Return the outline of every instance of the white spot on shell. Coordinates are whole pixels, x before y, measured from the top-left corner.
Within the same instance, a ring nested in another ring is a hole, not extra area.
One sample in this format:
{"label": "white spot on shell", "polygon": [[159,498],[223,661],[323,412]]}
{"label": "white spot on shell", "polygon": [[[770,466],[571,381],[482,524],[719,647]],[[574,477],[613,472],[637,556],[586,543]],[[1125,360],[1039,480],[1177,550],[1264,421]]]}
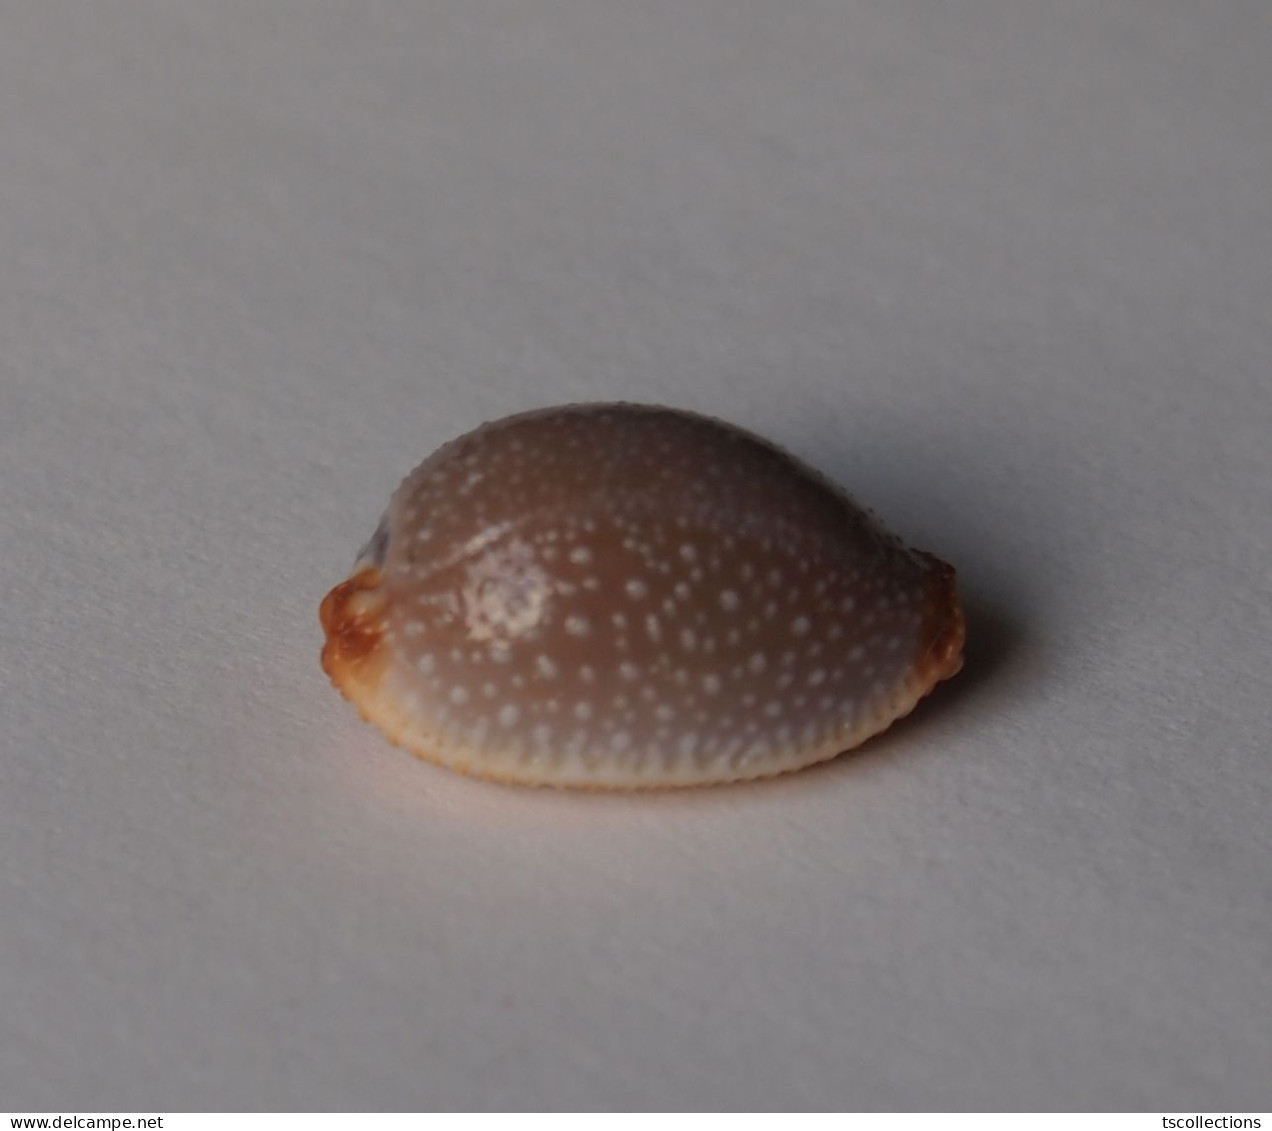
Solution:
{"label": "white spot on shell", "polygon": [[461,595],[468,634],[474,640],[486,640],[496,636],[516,636],[534,627],[543,617],[552,586],[547,574],[535,561],[534,549],[526,542],[517,539],[505,546],[492,547],[470,565]]}
{"label": "white spot on shell", "polygon": [[541,654],[536,657],[535,664],[536,674],[546,679],[554,678],[558,673],[559,670],[557,665],[551,658],[546,655]]}

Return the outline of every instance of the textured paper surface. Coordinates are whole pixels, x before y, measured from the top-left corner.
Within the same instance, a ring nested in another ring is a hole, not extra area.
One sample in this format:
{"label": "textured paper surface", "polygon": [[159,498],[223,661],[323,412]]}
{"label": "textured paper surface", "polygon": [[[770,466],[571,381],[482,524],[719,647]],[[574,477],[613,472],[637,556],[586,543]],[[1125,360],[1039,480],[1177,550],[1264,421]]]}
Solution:
{"label": "textured paper surface", "polygon": [[[27,2],[0,15],[0,582],[0,736],[0,1105],[20,1109],[709,1107],[1266,1109],[1272,1099],[1272,776],[1268,713],[1272,595],[1272,23],[1266,3],[315,3]],[[490,417],[546,403],[608,398],[663,402],[719,414],[781,442],[843,483],[907,538],[958,566],[970,606],[970,663],[960,678],[860,754],[772,784],[659,796],[578,796],[495,788],[416,763],[360,722],[319,673],[317,601],[345,572],[399,479],[438,444]]]}

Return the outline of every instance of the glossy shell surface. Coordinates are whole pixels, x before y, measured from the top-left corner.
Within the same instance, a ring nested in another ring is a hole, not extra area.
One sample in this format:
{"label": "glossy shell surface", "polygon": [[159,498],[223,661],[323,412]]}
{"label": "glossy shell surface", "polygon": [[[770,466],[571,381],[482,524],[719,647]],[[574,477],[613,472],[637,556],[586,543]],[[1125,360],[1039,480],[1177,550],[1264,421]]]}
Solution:
{"label": "glossy shell surface", "polygon": [[490,423],[440,448],[403,482],[351,575],[322,602],[323,667],[337,687],[394,741],[424,758],[468,773],[514,783],[599,788],[643,788],[720,783],[773,775],[831,758],[884,729],[962,665],[963,619],[951,567],[928,554],[908,549],[842,492],[778,447],[711,418],[670,409],[616,404],[547,409]]}

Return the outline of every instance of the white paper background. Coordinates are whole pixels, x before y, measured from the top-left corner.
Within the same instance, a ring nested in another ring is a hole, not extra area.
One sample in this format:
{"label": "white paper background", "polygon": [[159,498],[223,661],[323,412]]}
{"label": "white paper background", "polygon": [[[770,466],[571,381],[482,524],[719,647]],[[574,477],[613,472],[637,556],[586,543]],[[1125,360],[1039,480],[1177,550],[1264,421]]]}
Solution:
{"label": "white paper background", "polygon": [[[705,3],[24,2],[0,11],[0,578],[5,596],[0,643],[0,1107],[32,1109],[564,1107],[1250,1109],[1272,1100],[1272,880],[1269,664],[1272,612],[1272,7],[1244,2]],[[861,754],[772,784],[657,796],[578,796],[495,788],[416,763],[360,722],[321,677],[316,602],[344,573],[398,480],[437,444],[491,417],[542,404],[621,397],[710,411],[770,436],[835,476],[914,542],[959,566],[971,611],[967,672]]]}

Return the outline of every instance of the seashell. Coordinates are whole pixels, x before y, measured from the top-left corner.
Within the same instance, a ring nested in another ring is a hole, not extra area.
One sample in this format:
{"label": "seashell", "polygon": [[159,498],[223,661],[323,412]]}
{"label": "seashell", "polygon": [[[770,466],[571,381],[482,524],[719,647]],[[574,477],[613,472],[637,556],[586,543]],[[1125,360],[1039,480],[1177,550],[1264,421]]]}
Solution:
{"label": "seashell", "polygon": [[666,408],[604,403],[547,409],[491,422],[439,449],[403,482],[352,572],[322,603],[323,667],[339,690],[393,741],[424,758],[473,775],[519,784],[621,789],[722,783],[774,775],[829,759],[883,730],[962,665],[964,622],[951,567],[932,555],[910,550],[826,479],[770,443],[718,420]]}

